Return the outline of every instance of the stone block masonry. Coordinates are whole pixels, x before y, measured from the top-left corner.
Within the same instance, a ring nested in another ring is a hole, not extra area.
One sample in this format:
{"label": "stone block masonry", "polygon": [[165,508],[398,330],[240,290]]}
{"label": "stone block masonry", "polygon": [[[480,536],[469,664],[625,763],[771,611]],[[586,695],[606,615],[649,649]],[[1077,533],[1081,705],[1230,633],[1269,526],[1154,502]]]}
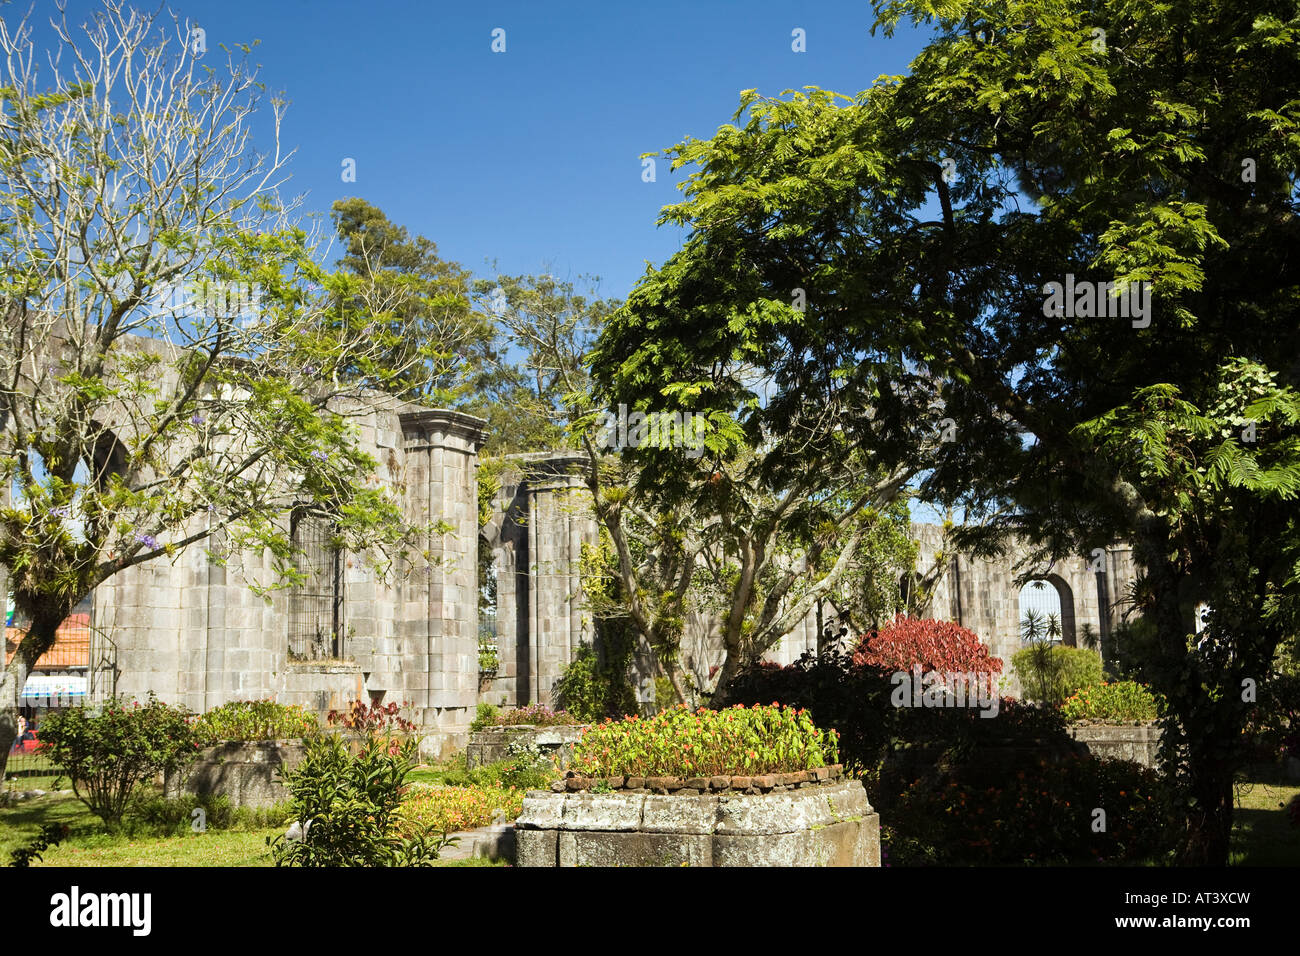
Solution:
{"label": "stone block masonry", "polygon": [[492,727],[470,733],[467,749],[467,765],[471,768],[508,759],[512,745],[522,748],[535,747],[545,755],[559,755],[561,768],[566,767],[572,755],[574,745],[579,741],[587,725],[562,725],[543,727],[528,725]]}
{"label": "stone block masonry", "polygon": [[1070,735],[1084,746],[1092,756],[1102,759],[1119,759],[1133,761],[1153,770],[1157,767],[1161,733],[1155,724],[1094,724],[1074,724],[1067,729]]}
{"label": "stone block masonry", "polygon": [[[517,863],[521,866],[880,866],[879,818],[870,805],[861,782],[839,778],[820,780],[796,774],[743,779],[744,789],[736,789],[730,777],[728,788],[715,792],[710,780],[673,778],[623,779],[623,789],[528,793],[516,825]],[[706,783],[709,789],[680,786],[676,783]],[[628,790],[627,783],[647,784]]]}
{"label": "stone block masonry", "polygon": [[282,770],[290,770],[298,766],[306,753],[302,741],[259,741],[255,742],[223,742],[205,750],[184,776],[169,774],[164,781],[164,793],[169,798],[175,798],[184,792],[201,796],[224,796],[236,807],[266,807],[288,800],[287,790],[280,775]]}

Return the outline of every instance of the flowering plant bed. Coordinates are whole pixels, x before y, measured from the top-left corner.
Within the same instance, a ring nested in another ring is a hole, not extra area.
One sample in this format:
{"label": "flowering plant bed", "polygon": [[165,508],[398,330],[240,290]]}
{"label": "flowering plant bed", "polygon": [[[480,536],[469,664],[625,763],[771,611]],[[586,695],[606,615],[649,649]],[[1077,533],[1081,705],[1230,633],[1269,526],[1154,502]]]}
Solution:
{"label": "flowering plant bed", "polygon": [[315,714],[297,705],[285,705],[268,700],[230,702],[208,711],[195,720],[195,730],[208,742],[265,741],[299,739],[317,732],[319,722]]}
{"label": "flowering plant bed", "polygon": [[399,836],[414,836],[426,832],[454,832],[487,826],[502,812],[508,821],[513,820],[521,811],[524,793],[512,787],[499,786],[487,787],[444,787],[415,784],[406,789],[400,808],[395,815]]}
{"label": "flowering plant bed", "polygon": [[774,704],[766,707],[755,704],[749,708],[739,705],[718,711],[701,708],[693,712],[680,705],[647,719],[631,716],[619,721],[608,720],[587,730],[574,750],[574,769],[582,775],[596,777],[749,777],[822,768],[838,760],[838,736],[835,730],[823,731],[814,726],[808,711]]}
{"label": "flowering plant bed", "polygon": [[783,773],[751,775],[718,775],[706,777],[644,776],[615,776],[583,777],[570,770],[564,779],[552,784],[552,792],[608,791],[625,790],[663,794],[681,792],[686,795],[713,792],[725,792],[754,794],[800,788],[821,783],[838,781],[843,778],[843,766],[821,766],[808,770]]}
{"label": "flowering plant bed", "polygon": [[1117,725],[1154,722],[1158,715],[1158,705],[1154,696],[1146,686],[1130,681],[1103,682],[1085,687],[1066,699],[1061,706],[1061,714],[1069,723],[1080,723],[1086,721]]}
{"label": "flowering plant bed", "polygon": [[675,708],[645,720],[633,717],[592,726],[574,749],[573,769],[548,791],[529,791],[516,824],[518,863],[523,866],[649,866],[672,865],[737,866],[879,866],[879,820],[860,781],[845,779],[837,757],[837,735],[817,729],[806,711],[775,705],[712,711]]}

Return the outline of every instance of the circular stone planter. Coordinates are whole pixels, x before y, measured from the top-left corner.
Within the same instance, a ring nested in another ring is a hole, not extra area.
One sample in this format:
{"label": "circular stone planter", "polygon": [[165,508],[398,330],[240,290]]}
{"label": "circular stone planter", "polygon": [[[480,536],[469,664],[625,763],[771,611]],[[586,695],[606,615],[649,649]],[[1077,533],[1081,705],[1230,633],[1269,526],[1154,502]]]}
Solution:
{"label": "circular stone planter", "polygon": [[517,865],[534,867],[581,866],[880,866],[879,820],[860,781],[845,779],[839,766],[795,773],[752,777],[674,778],[606,778],[594,780],[570,776],[548,791],[529,791],[516,824]]}
{"label": "circular stone planter", "polygon": [[535,747],[545,755],[559,754],[562,769],[568,766],[574,746],[581,738],[587,724],[567,724],[548,726],[526,725],[505,725],[489,727],[470,734],[466,750],[468,767],[472,768],[481,765],[506,760],[510,755],[510,746],[514,744],[524,748]]}

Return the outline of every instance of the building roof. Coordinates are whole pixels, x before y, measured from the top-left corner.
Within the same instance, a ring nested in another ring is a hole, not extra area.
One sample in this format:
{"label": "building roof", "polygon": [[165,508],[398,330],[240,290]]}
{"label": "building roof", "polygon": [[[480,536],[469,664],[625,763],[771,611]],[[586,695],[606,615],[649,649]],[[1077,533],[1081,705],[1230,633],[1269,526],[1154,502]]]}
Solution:
{"label": "building roof", "polygon": [[[32,670],[53,670],[88,667],[90,660],[90,625],[89,614],[82,612],[73,612],[58,628],[54,645],[37,659]],[[11,661],[25,632],[23,628],[8,626],[5,630],[5,666]]]}

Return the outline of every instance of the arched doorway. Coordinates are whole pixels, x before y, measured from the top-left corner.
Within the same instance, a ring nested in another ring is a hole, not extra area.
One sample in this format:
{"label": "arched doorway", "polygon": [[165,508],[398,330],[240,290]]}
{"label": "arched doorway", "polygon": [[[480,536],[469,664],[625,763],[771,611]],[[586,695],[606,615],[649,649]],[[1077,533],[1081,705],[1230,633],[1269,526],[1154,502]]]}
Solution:
{"label": "arched doorway", "polygon": [[1018,599],[1019,610],[1018,623],[1021,642],[1028,643],[1043,641],[1071,646],[1076,646],[1074,603],[1071,590],[1066,582],[1057,575],[1049,575],[1031,579],[1022,586]]}

